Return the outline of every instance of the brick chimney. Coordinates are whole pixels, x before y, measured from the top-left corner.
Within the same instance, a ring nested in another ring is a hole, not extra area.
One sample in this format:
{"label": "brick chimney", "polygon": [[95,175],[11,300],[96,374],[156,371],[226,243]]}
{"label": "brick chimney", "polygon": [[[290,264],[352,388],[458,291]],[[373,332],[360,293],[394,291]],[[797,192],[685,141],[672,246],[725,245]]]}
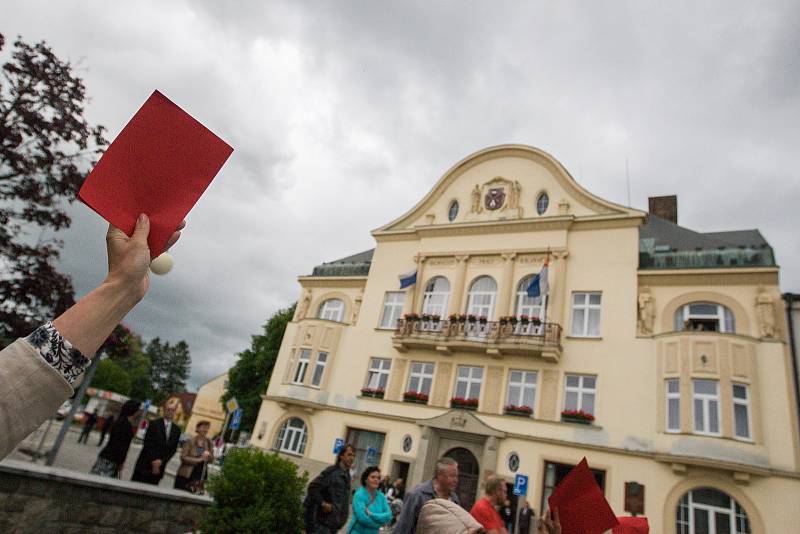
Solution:
{"label": "brick chimney", "polygon": [[671,222],[677,224],[678,213],[677,210],[677,195],[667,195],[669,196],[649,197],[649,213]]}

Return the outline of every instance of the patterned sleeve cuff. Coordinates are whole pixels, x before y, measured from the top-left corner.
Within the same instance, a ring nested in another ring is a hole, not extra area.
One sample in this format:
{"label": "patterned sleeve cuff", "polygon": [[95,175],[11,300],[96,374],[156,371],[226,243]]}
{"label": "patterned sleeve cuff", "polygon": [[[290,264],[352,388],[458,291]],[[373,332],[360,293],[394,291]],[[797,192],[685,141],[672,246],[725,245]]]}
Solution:
{"label": "patterned sleeve cuff", "polygon": [[38,328],[26,337],[27,341],[40,352],[41,356],[71,384],[79,378],[91,361],[63,338],[52,323],[48,322]]}

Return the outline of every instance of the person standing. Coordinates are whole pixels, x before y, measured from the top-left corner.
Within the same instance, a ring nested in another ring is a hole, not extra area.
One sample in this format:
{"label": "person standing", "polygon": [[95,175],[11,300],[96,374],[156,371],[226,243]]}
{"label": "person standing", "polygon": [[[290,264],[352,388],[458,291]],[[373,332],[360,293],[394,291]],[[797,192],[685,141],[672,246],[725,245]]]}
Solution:
{"label": "person standing", "polygon": [[128,400],[122,407],[118,418],[111,428],[108,442],[98,455],[98,459],[90,470],[91,474],[113,478],[119,478],[124,463],[126,459],[131,441],[134,435],[134,430],[140,407],[140,402],[133,400]]}
{"label": "person standing", "polygon": [[379,487],[379,491],[383,493],[384,494],[386,494],[390,487],[392,486],[391,481],[389,476],[387,474],[381,481]]}
{"label": "person standing", "polygon": [[86,443],[91,432],[97,421],[97,417],[96,412],[92,411],[94,412],[85,413],[84,424],[82,431],[78,439],[78,443]]}
{"label": "person standing", "polygon": [[529,505],[528,501],[525,500],[522,507],[519,512],[518,519],[518,534],[530,534],[531,519],[535,517],[535,512]]}
{"label": "person standing", "polygon": [[417,522],[423,505],[430,500],[438,498],[450,500],[460,505],[460,501],[455,491],[458,486],[459,475],[457,462],[450,457],[444,457],[437,460],[433,479],[420,484],[408,492],[396,526],[393,532],[395,534],[415,534]]}
{"label": "person standing", "polygon": [[176,451],[181,432],[173,420],[176,409],[174,405],[166,405],[163,417],[152,421],[146,431],[142,450],[137,460],[133,475],[131,480],[150,484],[158,485],[163,476],[166,465]]}
{"label": "person standing", "polygon": [[205,468],[208,463],[213,461],[213,445],[207,434],[211,423],[207,421],[199,421],[196,426],[196,435],[191,439],[186,441],[182,448],[180,457],[181,465],[177,472],[174,483],[174,488],[189,491],[201,488],[206,474]]}
{"label": "person standing", "polygon": [[513,513],[510,500],[506,498],[502,506],[501,511],[501,516],[504,522],[506,528],[509,534],[513,534]]}
{"label": "person standing", "polygon": [[381,481],[379,468],[375,466],[370,466],[361,474],[361,487],[354,493],[352,508],[353,514],[347,530],[347,534],[378,534],[381,527],[388,524],[393,517],[385,495],[380,489]]}
{"label": "person standing", "polygon": [[501,517],[496,508],[504,504],[507,499],[507,488],[504,480],[494,475],[490,475],[486,478],[484,489],[485,495],[475,503],[470,513],[483,527],[487,534],[509,534]]}
{"label": "person standing", "polygon": [[355,450],[353,446],[348,444],[338,454],[334,465],[328,467],[309,484],[306,498],[304,502],[304,518],[306,534],[335,534],[344,526],[348,519],[350,498],[350,472],[355,460]]}
{"label": "person standing", "polygon": [[101,428],[101,436],[99,441],[97,445],[98,447],[102,445],[105,439],[107,434],[113,426],[115,419],[113,414],[110,410],[106,412],[103,424]]}

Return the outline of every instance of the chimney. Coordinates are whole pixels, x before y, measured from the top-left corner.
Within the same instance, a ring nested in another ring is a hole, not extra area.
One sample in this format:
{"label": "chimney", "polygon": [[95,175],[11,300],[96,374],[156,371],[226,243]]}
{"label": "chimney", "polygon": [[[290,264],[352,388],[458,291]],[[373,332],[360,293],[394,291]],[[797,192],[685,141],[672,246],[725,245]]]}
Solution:
{"label": "chimney", "polygon": [[649,213],[671,222],[677,224],[677,195],[667,195],[669,196],[649,197]]}

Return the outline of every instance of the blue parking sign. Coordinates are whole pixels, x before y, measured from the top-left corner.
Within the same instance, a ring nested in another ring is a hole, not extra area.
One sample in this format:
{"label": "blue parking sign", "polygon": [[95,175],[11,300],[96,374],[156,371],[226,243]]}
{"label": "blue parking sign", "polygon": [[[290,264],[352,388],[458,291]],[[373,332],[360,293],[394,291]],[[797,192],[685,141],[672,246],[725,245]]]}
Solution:
{"label": "blue parking sign", "polygon": [[377,462],[377,449],[372,447],[368,447],[365,459],[365,463],[368,465],[375,465]]}
{"label": "blue parking sign", "polygon": [[341,452],[344,447],[345,444],[344,439],[340,438],[336,438],[333,449],[333,454],[337,454],[337,455]]}
{"label": "blue parking sign", "polygon": [[238,430],[241,422],[242,409],[236,409],[233,413],[231,418],[230,427],[233,430]]}
{"label": "blue parking sign", "polygon": [[528,480],[528,475],[517,474],[515,477],[513,492],[514,495],[521,496],[526,496],[527,492]]}

